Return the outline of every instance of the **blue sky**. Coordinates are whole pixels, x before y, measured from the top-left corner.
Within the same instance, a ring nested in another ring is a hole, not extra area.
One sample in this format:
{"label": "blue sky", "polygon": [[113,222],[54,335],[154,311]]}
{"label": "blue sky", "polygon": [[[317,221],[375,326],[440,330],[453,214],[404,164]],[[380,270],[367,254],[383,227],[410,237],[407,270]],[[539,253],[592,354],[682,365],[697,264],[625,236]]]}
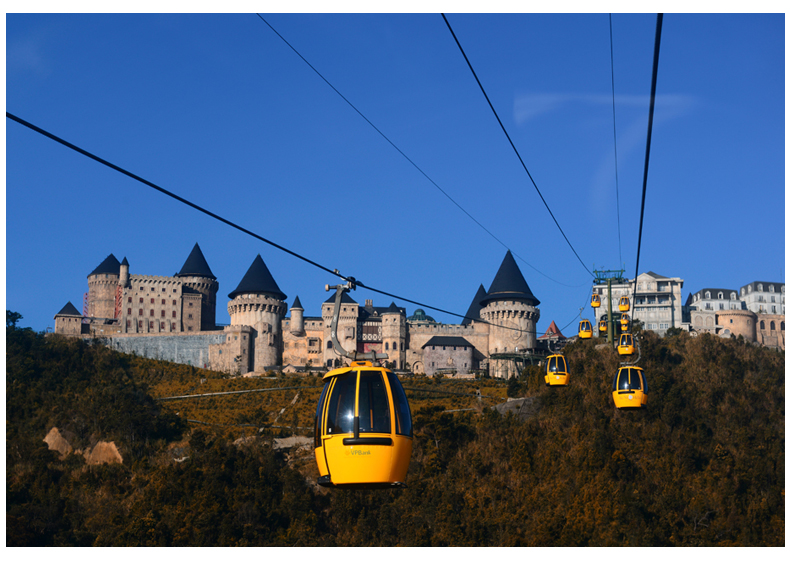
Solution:
{"label": "blue sky", "polygon": [[[419,168],[497,238],[473,222],[346,103],[254,14],[196,15],[6,14],[6,110],[293,251],[378,289],[463,315],[480,284],[489,287],[509,247],[540,304],[539,333],[554,320],[572,334],[581,306],[589,319],[590,270],[622,268],[634,278],[656,16],[652,14],[613,14],[614,69],[620,216],[618,235],[608,14],[449,14],[448,19],[538,187],[582,261],[568,247],[506,139],[440,14],[262,14],[266,20]],[[656,103],[639,270],[685,279],[683,297],[704,287],[737,288],[754,280],[783,281],[785,256],[785,60],[784,14],[666,14],[663,23]],[[298,294],[307,316],[318,316],[332,276],[206,216],[6,119],[6,305],[37,331],[54,325],[53,315],[69,301],[81,310],[88,274],[109,254],[128,258],[132,274],[174,275],[197,241],[219,282],[217,323],[229,323],[227,299],[259,252],[290,304]],[[351,297],[388,306],[394,299],[358,289]],[[426,310],[439,321],[457,324],[459,318]],[[417,306],[398,301],[411,315]]]}

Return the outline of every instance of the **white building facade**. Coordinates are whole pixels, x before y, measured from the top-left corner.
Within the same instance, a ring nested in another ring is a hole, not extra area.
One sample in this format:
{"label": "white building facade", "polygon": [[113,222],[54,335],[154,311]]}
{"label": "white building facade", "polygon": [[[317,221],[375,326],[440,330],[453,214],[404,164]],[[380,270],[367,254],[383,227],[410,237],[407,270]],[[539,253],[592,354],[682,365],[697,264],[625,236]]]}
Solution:
{"label": "white building facade", "polygon": [[755,281],[740,288],[740,298],[745,304],[746,309],[758,314],[768,314],[785,315],[785,284],[781,283],[760,281]]}
{"label": "white building facade", "polygon": [[[681,328],[683,310],[682,295],[683,279],[675,277],[666,277],[650,271],[639,275],[635,281],[631,280],[621,284],[611,285],[613,314],[619,315],[619,303],[621,297],[627,296],[632,304],[629,314],[632,320],[641,321],[643,329],[653,331],[663,336],[669,328]],[[607,315],[608,307],[608,291],[606,285],[596,285],[592,290],[601,296],[601,306],[594,310],[596,322]]]}

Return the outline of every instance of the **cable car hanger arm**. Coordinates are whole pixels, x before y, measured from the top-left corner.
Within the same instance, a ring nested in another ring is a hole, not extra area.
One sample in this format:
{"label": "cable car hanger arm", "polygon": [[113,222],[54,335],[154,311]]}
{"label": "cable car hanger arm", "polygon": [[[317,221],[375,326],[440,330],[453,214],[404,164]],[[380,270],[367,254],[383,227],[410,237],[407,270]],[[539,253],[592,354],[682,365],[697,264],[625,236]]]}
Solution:
{"label": "cable car hanger arm", "polygon": [[353,361],[366,360],[374,361],[388,359],[387,353],[376,353],[374,350],[370,352],[360,353],[355,350],[349,352],[343,348],[337,336],[337,327],[339,319],[340,307],[343,292],[350,290],[354,290],[356,281],[353,277],[349,277],[345,284],[331,286],[325,284],[325,290],[328,291],[332,289],[336,289],[335,298],[334,311],[331,323],[331,329],[330,334],[333,344],[334,351],[340,356],[349,358]]}

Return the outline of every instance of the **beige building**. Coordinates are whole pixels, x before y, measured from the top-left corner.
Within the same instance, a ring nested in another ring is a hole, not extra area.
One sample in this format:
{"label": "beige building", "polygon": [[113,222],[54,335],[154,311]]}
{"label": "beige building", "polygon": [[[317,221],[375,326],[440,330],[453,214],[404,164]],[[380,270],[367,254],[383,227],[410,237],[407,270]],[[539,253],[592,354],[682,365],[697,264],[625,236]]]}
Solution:
{"label": "beige building", "polygon": [[747,340],[775,349],[785,350],[784,335],[784,284],[760,281],[756,281],[740,288],[740,295],[737,290],[709,288],[703,289],[687,298],[685,307],[686,317],[690,331],[694,333],[711,333],[724,337],[741,336]]}

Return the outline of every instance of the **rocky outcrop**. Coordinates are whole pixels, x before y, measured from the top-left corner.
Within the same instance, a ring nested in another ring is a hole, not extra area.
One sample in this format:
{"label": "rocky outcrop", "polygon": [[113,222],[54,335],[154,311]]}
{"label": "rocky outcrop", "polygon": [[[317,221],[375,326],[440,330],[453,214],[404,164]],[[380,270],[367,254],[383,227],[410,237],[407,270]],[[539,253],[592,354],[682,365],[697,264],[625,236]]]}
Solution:
{"label": "rocky outcrop", "polygon": [[43,440],[48,446],[49,450],[53,450],[59,452],[62,458],[63,458],[72,452],[73,448],[65,438],[61,434],[57,427],[53,427]]}
{"label": "rocky outcrop", "polygon": [[67,433],[61,433],[57,427],[53,427],[43,440],[47,444],[49,449],[56,451],[60,454],[60,459],[64,458],[73,452],[82,456],[89,465],[118,463],[122,463],[123,459],[114,442],[108,442],[100,441],[93,447],[75,451],[67,439],[64,434],[73,438],[73,434]]}
{"label": "rocky outcrop", "polygon": [[119,463],[117,464],[124,462],[114,442],[106,442],[100,441],[91,449],[87,449],[82,453],[88,465]]}

